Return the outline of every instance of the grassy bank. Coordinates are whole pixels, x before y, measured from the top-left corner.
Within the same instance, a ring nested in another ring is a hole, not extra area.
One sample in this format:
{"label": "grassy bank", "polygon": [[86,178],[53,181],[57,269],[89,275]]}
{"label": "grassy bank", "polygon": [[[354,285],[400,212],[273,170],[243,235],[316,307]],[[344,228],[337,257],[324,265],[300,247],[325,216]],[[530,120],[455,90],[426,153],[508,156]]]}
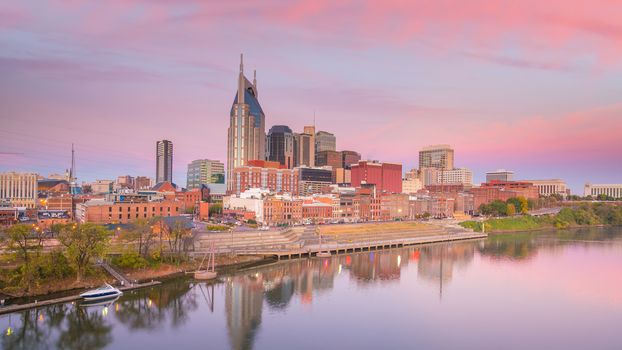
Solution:
{"label": "grassy bank", "polygon": [[[526,215],[489,219],[485,221],[485,232],[498,232],[529,231],[555,228],[560,229],[572,227],[594,226],[607,225],[622,225],[622,206],[605,203],[584,203],[578,206],[563,208],[558,214],[538,217]],[[482,232],[482,223],[475,221],[463,221],[460,225],[478,232]]]}

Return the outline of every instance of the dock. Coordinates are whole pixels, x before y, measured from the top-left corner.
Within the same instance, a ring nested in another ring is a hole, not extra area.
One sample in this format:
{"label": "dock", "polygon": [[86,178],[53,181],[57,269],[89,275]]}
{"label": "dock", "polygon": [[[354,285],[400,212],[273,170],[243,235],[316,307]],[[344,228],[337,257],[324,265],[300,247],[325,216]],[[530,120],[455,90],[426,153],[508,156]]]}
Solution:
{"label": "dock", "polygon": [[[62,303],[73,302],[81,299],[82,298],[78,295],[69,296],[63,297],[40,301],[36,301],[32,303],[9,305],[5,307],[0,307],[0,315],[5,314],[16,312],[28,309],[44,307],[47,306]],[[140,284],[132,284],[134,285],[120,287],[119,290],[126,291],[155,286],[162,283],[158,281],[152,281]]]}

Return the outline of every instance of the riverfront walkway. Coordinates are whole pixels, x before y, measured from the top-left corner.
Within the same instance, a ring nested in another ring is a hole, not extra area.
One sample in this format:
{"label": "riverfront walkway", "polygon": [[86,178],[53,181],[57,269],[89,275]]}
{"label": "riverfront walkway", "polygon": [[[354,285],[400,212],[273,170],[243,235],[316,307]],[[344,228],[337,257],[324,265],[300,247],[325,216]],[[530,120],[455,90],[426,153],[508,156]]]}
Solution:
{"label": "riverfront walkway", "polygon": [[[335,254],[374,250],[388,248],[394,248],[420,244],[472,239],[485,238],[486,234],[478,233],[451,225],[438,225],[412,222],[398,223],[390,223],[347,224],[341,225],[303,226],[277,231],[250,231],[219,233],[196,232],[194,245],[195,249],[194,255],[202,256],[214,242],[216,253],[224,253],[242,255],[257,255],[282,259],[309,257],[315,256],[319,251],[330,251]],[[322,245],[320,248],[319,239],[320,232],[322,232]]]}

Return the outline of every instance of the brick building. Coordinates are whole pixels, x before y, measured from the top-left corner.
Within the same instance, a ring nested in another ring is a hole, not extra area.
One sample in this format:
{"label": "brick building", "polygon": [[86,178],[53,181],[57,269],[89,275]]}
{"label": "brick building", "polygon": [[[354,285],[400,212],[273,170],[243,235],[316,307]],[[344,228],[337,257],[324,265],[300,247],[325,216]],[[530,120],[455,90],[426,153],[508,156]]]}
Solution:
{"label": "brick building", "polygon": [[332,220],[333,216],[333,207],[331,204],[319,202],[315,202],[311,203],[302,203],[302,219],[309,219],[315,222],[326,222]]}
{"label": "brick building", "polygon": [[539,193],[538,188],[529,182],[507,181],[498,181],[494,180],[486,183],[482,183],[480,187],[475,187],[470,190],[470,192],[473,196],[473,205],[476,211],[483,204],[487,204],[496,200],[506,201],[511,198],[518,197],[523,197],[527,199],[539,199]]}
{"label": "brick building", "polygon": [[289,193],[293,195],[298,195],[299,168],[291,169],[282,168],[278,162],[258,161],[250,161],[248,166],[238,167],[233,170],[231,182],[232,188],[232,193],[238,194],[252,188],[256,188],[267,189],[273,192],[280,193]]}
{"label": "brick building", "polygon": [[402,193],[402,164],[372,162],[370,161],[359,161],[358,164],[351,165],[351,184],[355,187],[359,187],[363,184],[372,184],[376,186],[376,190],[378,194],[385,192],[388,193]]}
{"label": "brick building", "polygon": [[271,196],[263,200],[263,209],[264,213],[263,218],[263,223],[270,226],[274,226],[280,224],[290,224],[299,223],[302,219],[302,200],[281,196]]}
{"label": "brick building", "polygon": [[156,202],[146,202],[142,203],[126,202],[113,202],[100,199],[94,199],[76,205],[76,221],[83,223],[89,222],[90,223],[102,224],[121,223],[121,224],[130,223],[138,219],[149,219],[155,217],[161,217],[178,216],[181,212],[180,203],[176,201],[168,200]]}

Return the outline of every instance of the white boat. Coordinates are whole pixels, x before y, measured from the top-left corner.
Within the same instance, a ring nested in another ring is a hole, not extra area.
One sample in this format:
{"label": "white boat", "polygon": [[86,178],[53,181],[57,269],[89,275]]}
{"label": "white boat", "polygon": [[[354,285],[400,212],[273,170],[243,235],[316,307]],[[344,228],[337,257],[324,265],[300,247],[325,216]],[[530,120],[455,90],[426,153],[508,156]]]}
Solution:
{"label": "white boat", "polygon": [[88,301],[99,300],[109,299],[117,297],[123,294],[120,290],[108,284],[104,284],[104,285],[96,289],[87,291],[79,295],[84,299]]}
{"label": "white boat", "polygon": [[[209,249],[204,256],[198,268],[194,273],[194,278],[200,280],[209,280],[213,279],[217,277],[217,273],[215,270],[215,245],[214,241],[212,241]],[[207,268],[206,270],[201,270],[206,257],[208,257]]]}
{"label": "white boat", "polygon": [[316,252],[316,257],[321,258],[328,258],[332,256],[331,252],[329,251],[321,251],[317,253]]}
{"label": "white boat", "polygon": [[122,295],[118,295],[115,297],[110,297],[112,298],[98,300],[98,299],[85,300],[81,301],[79,305],[82,307],[91,307],[104,306],[108,307],[115,303],[121,296]]}

